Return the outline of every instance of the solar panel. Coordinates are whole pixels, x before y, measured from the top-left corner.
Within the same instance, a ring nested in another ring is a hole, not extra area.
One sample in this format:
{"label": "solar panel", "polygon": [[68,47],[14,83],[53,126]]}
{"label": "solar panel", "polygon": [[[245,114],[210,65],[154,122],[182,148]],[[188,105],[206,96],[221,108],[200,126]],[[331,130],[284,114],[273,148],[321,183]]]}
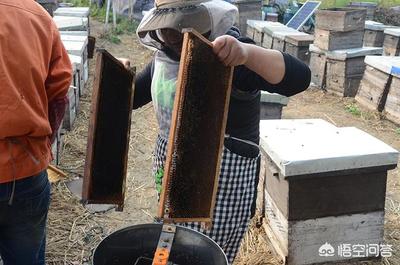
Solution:
{"label": "solar panel", "polygon": [[297,30],[301,28],[305,22],[309,19],[322,2],[319,1],[307,1],[298,11],[289,21],[286,25],[287,26]]}

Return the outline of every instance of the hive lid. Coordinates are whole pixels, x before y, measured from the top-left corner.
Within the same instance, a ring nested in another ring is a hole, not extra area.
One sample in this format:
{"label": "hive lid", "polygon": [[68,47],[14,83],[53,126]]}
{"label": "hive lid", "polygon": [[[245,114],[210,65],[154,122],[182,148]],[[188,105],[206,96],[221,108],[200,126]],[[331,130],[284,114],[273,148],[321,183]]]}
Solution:
{"label": "hive lid", "polygon": [[338,128],[327,122],[319,119],[303,120],[264,120],[260,122],[260,127],[261,149],[265,151],[271,158],[281,172],[285,177],[300,175],[352,169],[365,168],[379,166],[392,166],[397,164],[398,158],[398,153],[396,150],[370,135],[356,128],[352,127]]}
{"label": "hive lid", "polygon": [[53,19],[56,24],[58,29],[61,31],[66,30],[64,31],[71,30],[80,30],[84,29],[88,27],[88,18],[75,17],[67,16],[54,16]]}
{"label": "hive lid", "polygon": [[309,34],[304,33],[302,34],[290,34],[285,37],[285,41],[291,44],[301,46],[308,46],[313,43],[314,39],[314,36]]}
{"label": "hive lid", "polygon": [[291,28],[287,28],[289,29],[285,29],[273,32],[272,34],[272,38],[273,37],[280,40],[285,40],[286,36],[289,35],[295,36],[296,35],[304,35],[307,33],[300,32]]}
{"label": "hive lid", "polygon": [[261,91],[261,95],[260,102],[265,103],[275,103],[283,105],[287,106],[286,105],[288,104],[289,98],[285,96],[279,94],[266,92],[267,91]]}
{"label": "hive lid", "polygon": [[370,20],[366,20],[365,23],[365,29],[377,31],[384,31],[386,29],[396,27],[391,25],[386,25],[382,23]]}
{"label": "hive lid", "polygon": [[384,30],[384,33],[390,35],[397,37],[400,37],[400,28],[398,27],[394,27],[392,28],[388,28]]}
{"label": "hive lid", "polygon": [[54,15],[61,16],[81,17],[88,17],[89,15],[89,7],[59,7],[61,8],[57,8],[54,12]]}
{"label": "hive lid", "polygon": [[326,52],[327,58],[331,59],[340,60],[344,61],[345,60],[350,58],[361,57],[369,55],[382,55],[383,51],[383,48],[379,47],[361,47],[362,48],[341,49],[343,50],[328,51]]}
{"label": "hive lid", "polygon": [[266,27],[286,27],[286,26],[278,22],[265,21],[261,20],[247,20],[247,25],[256,29],[259,31],[263,31],[263,28]]}
{"label": "hive lid", "polygon": [[400,78],[400,57],[398,56],[366,56],[365,61],[366,64],[379,70],[388,74],[390,74],[399,78]]}

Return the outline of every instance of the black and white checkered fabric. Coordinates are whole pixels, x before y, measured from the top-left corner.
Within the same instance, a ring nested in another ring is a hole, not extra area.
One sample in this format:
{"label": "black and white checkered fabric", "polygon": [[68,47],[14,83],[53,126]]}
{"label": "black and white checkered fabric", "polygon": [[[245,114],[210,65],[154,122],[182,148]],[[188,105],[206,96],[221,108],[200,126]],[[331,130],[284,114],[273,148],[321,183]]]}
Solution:
{"label": "black and white checkered fabric", "polygon": [[[251,206],[253,201],[257,168],[257,158],[248,158],[240,156],[224,148],[219,179],[219,184],[217,194],[217,198],[213,216],[213,225],[211,231],[203,230],[199,223],[189,223],[179,224],[193,229],[199,231],[213,239],[224,251],[227,256],[229,262],[231,265],[239,249],[241,241],[248,227],[251,216]],[[153,175],[164,166],[166,157],[167,141],[159,137],[156,146],[153,164]]]}

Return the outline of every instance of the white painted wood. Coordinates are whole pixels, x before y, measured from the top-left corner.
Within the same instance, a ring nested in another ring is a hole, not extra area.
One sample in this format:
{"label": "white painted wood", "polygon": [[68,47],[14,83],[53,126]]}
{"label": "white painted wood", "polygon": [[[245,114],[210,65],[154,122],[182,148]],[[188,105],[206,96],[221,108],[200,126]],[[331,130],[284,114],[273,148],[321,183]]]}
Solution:
{"label": "white painted wood", "polygon": [[390,35],[398,37],[400,37],[400,27],[395,27],[397,28],[389,28],[384,30],[384,33]]}
{"label": "white painted wood", "polygon": [[286,177],[307,174],[327,172],[342,170],[364,168],[389,165],[396,165],[398,160],[398,153],[396,150],[370,135],[356,128],[350,127],[338,128],[332,125],[328,126],[319,120],[303,120],[266,120],[260,121],[260,143],[261,147],[271,158],[276,165],[280,170],[282,175]]}
{"label": "white painted wood", "polygon": [[275,103],[280,104],[285,106],[288,104],[289,100],[289,98],[285,96],[279,94],[266,92],[267,91],[261,91],[261,97],[260,102],[269,103]]}
{"label": "white painted wood", "polygon": [[336,60],[345,61],[346,59],[365,56],[370,55],[382,55],[383,51],[383,47],[363,47],[359,48],[356,48],[339,50],[331,51],[326,52],[327,58]]}
{"label": "white painted wood", "polygon": [[64,36],[68,35],[81,36],[88,36],[88,31],[60,31],[60,35],[63,36],[64,34]]}
{"label": "white painted wood", "polygon": [[376,31],[384,31],[386,29],[393,28],[397,26],[388,25],[385,25],[382,23],[374,21],[368,20],[366,21],[365,22],[365,29]]}
{"label": "white painted wood", "polygon": [[286,36],[290,35],[295,36],[305,36],[309,35],[303,32],[301,32],[291,29],[293,30],[288,30],[273,32],[272,36],[275,38],[276,38],[283,41],[285,40]]}
{"label": "white painted wood", "polygon": [[388,74],[391,74],[395,76],[400,78],[400,56],[366,56],[365,61],[366,64],[379,70]]}
{"label": "white painted wood", "polygon": [[283,253],[287,256],[288,254],[288,243],[289,245],[288,236],[288,228],[289,224],[285,216],[281,212],[276,205],[266,189],[265,190],[265,215],[269,224],[269,225],[274,233],[274,236],[278,239],[280,247]]}
{"label": "white painted wood", "polygon": [[61,31],[71,31],[75,30],[80,31],[87,31],[88,29],[88,18],[73,17],[67,16],[54,16],[53,19],[56,24],[58,29]]}
{"label": "white painted wood", "polygon": [[62,16],[81,17],[88,17],[90,12],[89,7],[61,7],[57,9],[56,9],[53,14],[58,16]]}
{"label": "white painted wood", "polygon": [[319,54],[326,55],[326,51],[324,51],[316,46],[317,45],[311,44],[310,43],[309,50],[311,52],[313,52]]}
{"label": "white painted wood", "polygon": [[281,23],[277,22],[266,21],[258,20],[247,20],[247,25],[248,25],[253,28],[257,29],[258,31],[262,32],[264,27],[269,27],[273,28],[276,27],[285,28],[286,26]]}
{"label": "white painted wood", "polygon": [[67,35],[61,34],[60,36],[62,41],[65,42],[63,41],[79,42],[83,42],[85,46],[88,44],[88,38],[87,36],[71,35]]}
{"label": "white painted wood", "polygon": [[83,56],[83,53],[86,47],[85,43],[84,42],[74,41],[63,41],[63,44],[65,48],[69,54],[79,56]]}

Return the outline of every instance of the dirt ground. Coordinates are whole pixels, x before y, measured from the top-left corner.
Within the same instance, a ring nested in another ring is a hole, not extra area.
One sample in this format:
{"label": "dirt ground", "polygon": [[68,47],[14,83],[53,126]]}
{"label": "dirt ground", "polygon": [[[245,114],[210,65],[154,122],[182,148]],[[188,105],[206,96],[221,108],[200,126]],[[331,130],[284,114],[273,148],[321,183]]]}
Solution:
{"label": "dirt ground", "polygon": [[[68,179],[53,184],[52,195],[52,200],[49,213],[47,245],[47,264],[88,264],[94,248],[101,240],[112,232],[127,226],[142,223],[151,223],[156,212],[157,204],[156,194],[151,173],[152,152],[157,132],[157,127],[151,103],[138,110],[133,111],[128,166],[127,185],[124,212],[117,212],[112,209],[102,213],[91,213],[80,204],[79,198],[67,189],[66,183],[83,175],[90,103],[90,96],[95,60],[91,60],[90,69],[90,79],[87,86],[87,93],[81,100],[81,105],[77,120],[72,131],[66,133],[61,169],[68,173]],[[316,89],[311,89],[290,99],[288,106],[284,109],[283,118],[322,118],[338,126],[355,126],[369,133],[400,151],[400,133],[399,126],[381,118],[379,114],[366,110],[359,106],[351,99],[343,99]],[[385,235],[386,242],[393,245],[393,257],[374,264],[400,264],[400,184],[398,168],[389,172],[387,187]],[[129,58],[141,70],[151,58],[152,52],[140,46],[134,34],[120,36],[122,43],[114,44],[105,39],[100,37],[102,32],[102,24],[92,20],[91,32],[97,39],[96,46],[105,48],[115,56]],[[242,245],[241,252],[237,258],[235,265],[280,264],[273,253],[262,230],[253,225]]]}

